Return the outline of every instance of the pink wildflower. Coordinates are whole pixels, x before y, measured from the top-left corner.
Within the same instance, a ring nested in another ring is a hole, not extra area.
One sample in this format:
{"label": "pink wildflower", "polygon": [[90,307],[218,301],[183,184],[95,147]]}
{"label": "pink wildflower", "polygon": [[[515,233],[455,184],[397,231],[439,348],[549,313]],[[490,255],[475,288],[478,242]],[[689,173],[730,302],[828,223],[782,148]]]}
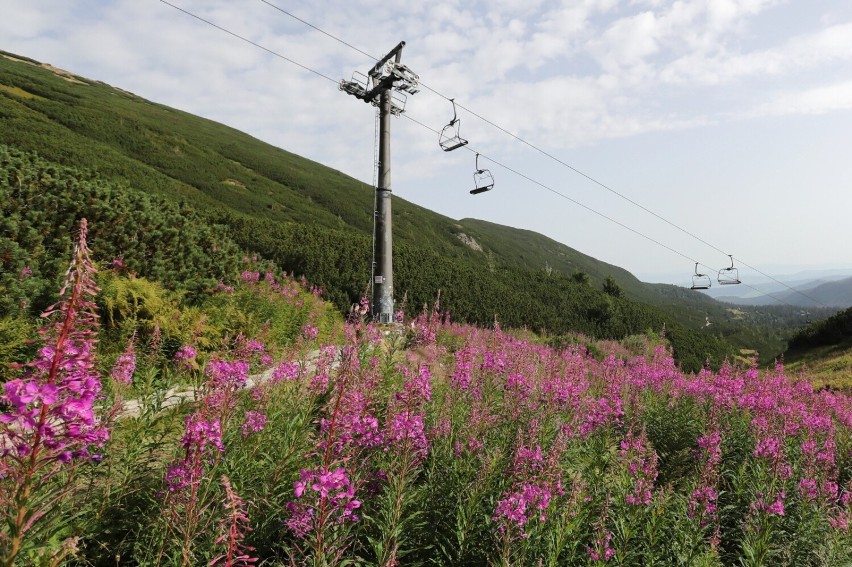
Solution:
{"label": "pink wildflower", "polygon": [[234,287],[226,284],[220,280],[214,288],[214,292],[229,294],[233,293],[236,289]]}
{"label": "pink wildflower", "polygon": [[262,432],[266,424],[267,416],[262,413],[254,411],[247,411],[245,417],[243,425],[241,426],[242,436],[244,439],[253,433]]}
{"label": "pink wildflower", "polygon": [[4,564],[13,565],[27,535],[44,516],[66,496],[69,485],[65,483],[58,485],[52,482],[57,474],[75,465],[74,461],[97,460],[100,456],[89,453],[92,446],[102,446],[110,434],[96,416],[94,403],[100,396],[101,384],[94,362],[95,331],[98,325],[98,314],[93,298],[98,290],[94,280],[95,268],[90,258],[87,243],[87,221],[83,219],[59,302],[47,310],[42,316],[54,322],[41,330],[44,343],[35,360],[27,365],[23,377],[5,382],[0,400],[0,443],[3,457],[0,461],[0,476],[6,488],[0,492],[0,506],[7,511],[2,560]]}
{"label": "pink wildflower", "polygon": [[694,490],[690,498],[688,509],[688,515],[692,518],[699,517],[702,527],[715,520],[717,511],[717,504],[718,494],[714,488],[710,486],[703,486]]}
{"label": "pink wildflower", "polygon": [[300,366],[298,362],[286,361],[278,365],[273,372],[272,377],[272,383],[278,383],[295,380],[300,376]]}
{"label": "pink wildflower", "polygon": [[612,535],[610,531],[603,529],[601,535],[596,539],[594,547],[588,546],[586,549],[589,556],[593,561],[608,561],[615,556],[615,549],[610,546]]}
{"label": "pink wildflower", "polygon": [[127,385],[131,384],[136,365],[136,358],[133,340],[131,340],[123,353],[119,357],[111,373],[112,378],[117,382],[121,384]]}
{"label": "pink wildflower", "polygon": [[626,464],[629,477],[633,479],[633,483],[625,497],[626,504],[648,506],[652,499],[653,484],[657,477],[657,455],[650,445],[644,432],[638,437],[631,432],[621,441],[619,455]]}
{"label": "pink wildflower", "polygon": [[319,330],[316,326],[309,322],[304,325],[301,330],[302,335],[305,339],[310,341],[316,339],[319,333]]}
{"label": "pink wildflower", "polygon": [[225,449],[222,440],[221,424],[218,419],[209,419],[197,412],[188,416],[185,420],[185,431],[181,441],[185,451],[183,458],[166,469],[165,482],[169,492],[179,492],[189,487],[194,487],[200,482],[205,470],[205,463],[213,463]]}
{"label": "pink wildflower", "polygon": [[209,362],[205,370],[205,374],[210,378],[210,383],[213,388],[217,388],[239,389],[244,387],[247,381],[249,369],[249,364],[243,360],[229,361],[218,359],[214,359]]}
{"label": "pink wildflower", "polygon": [[314,529],[314,522],[317,517],[317,509],[321,509],[338,523],[348,522],[357,522],[359,518],[355,511],[362,505],[355,497],[355,488],[344,468],[340,467],[332,470],[327,469],[301,470],[299,480],[294,482],[294,495],[297,500],[288,503],[287,508],[291,516],[287,523],[288,528],[298,537],[303,538]]}
{"label": "pink wildflower", "polygon": [[194,368],[197,354],[196,350],[189,345],[182,345],[174,355],[174,359],[178,364],[178,366],[186,370],[190,370]]}

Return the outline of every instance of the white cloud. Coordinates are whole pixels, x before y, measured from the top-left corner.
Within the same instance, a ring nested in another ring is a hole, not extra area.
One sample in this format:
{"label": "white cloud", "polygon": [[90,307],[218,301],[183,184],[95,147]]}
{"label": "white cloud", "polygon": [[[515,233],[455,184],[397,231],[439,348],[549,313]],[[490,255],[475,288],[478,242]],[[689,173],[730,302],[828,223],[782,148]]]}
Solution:
{"label": "white cloud", "polygon": [[796,114],[823,114],[831,112],[852,110],[852,80],[840,83],[817,87],[800,91],[787,92],[776,96],[768,102],[756,108],[751,114],[755,116],[776,116]]}
{"label": "white cloud", "polygon": [[812,33],[789,38],[784,44],[770,48],[741,54],[721,50],[717,53],[709,56],[701,53],[687,53],[663,69],[660,75],[661,79],[669,83],[685,85],[703,84],[707,85],[722,84],[746,78],[790,74],[836,62],[852,61],[852,23],[835,25]]}

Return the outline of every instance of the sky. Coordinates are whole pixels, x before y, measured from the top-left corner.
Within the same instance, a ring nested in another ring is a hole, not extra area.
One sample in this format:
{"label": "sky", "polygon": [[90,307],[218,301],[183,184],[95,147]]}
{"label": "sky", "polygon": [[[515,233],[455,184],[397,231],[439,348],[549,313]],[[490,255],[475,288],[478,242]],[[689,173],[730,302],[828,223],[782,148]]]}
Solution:
{"label": "sky", "polygon": [[[477,218],[538,232],[594,257],[627,269],[644,280],[689,285],[696,261],[705,274],[729,266],[731,253],[745,282],[766,279],[750,268],[778,277],[808,269],[852,270],[852,3],[847,0],[433,0],[429,2],[382,0],[168,0],[173,6],[157,0],[0,0],[0,48],[127,90],[145,98],[220,122],[373,184],[375,108],[339,90],[336,82],[369,70],[376,60],[403,40],[402,62],[420,76],[421,92],[407,96],[404,115],[393,119],[391,161],[393,194],[454,219]],[[436,134],[454,115],[449,98],[455,98],[466,148],[441,152]],[[496,181],[492,192],[471,196],[476,152]],[[231,34],[176,9],[202,17]]]}

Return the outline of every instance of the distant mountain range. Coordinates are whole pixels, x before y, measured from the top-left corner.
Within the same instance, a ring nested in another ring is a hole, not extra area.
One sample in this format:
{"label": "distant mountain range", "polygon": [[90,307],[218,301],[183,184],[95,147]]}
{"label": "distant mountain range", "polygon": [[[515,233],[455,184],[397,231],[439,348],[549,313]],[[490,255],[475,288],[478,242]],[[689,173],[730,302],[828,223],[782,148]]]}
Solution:
{"label": "distant mountain range", "polygon": [[843,308],[852,306],[852,277],[847,273],[831,273],[827,271],[818,275],[807,272],[790,276],[782,276],[775,279],[779,281],[763,280],[748,284],[752,287],[736,286],[723,286],[713,287],[703,293],[717,300],[730,304],[755,306],[774,305],[784,303],[804,307],[838,307]]}

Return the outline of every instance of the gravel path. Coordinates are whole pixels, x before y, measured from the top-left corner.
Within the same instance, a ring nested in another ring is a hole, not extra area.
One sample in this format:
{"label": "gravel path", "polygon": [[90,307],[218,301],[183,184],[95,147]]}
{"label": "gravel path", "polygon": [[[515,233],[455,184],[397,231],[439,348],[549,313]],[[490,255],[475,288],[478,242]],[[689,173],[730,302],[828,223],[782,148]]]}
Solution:
{"label": "gravel path", "polygon": [[[164,410],[184,403],[196,400],[196,388],[184,385],[171,387],[164,393],[160,409]],[[120,413],[120,417],[137,417],[141,415],[144,402],[139,399],[130,399],[123,402],[123,408]],[[274,371],[274,366],[260,373],[249,376],[244,387],[251,388],[264,383],[271,379]],[[309,373],[316,368],[316,362],[320,353],[319,349],[309,352],[301,363],[305,372]],[[336,359],[332,364],[332,368],[338,366]]]}

